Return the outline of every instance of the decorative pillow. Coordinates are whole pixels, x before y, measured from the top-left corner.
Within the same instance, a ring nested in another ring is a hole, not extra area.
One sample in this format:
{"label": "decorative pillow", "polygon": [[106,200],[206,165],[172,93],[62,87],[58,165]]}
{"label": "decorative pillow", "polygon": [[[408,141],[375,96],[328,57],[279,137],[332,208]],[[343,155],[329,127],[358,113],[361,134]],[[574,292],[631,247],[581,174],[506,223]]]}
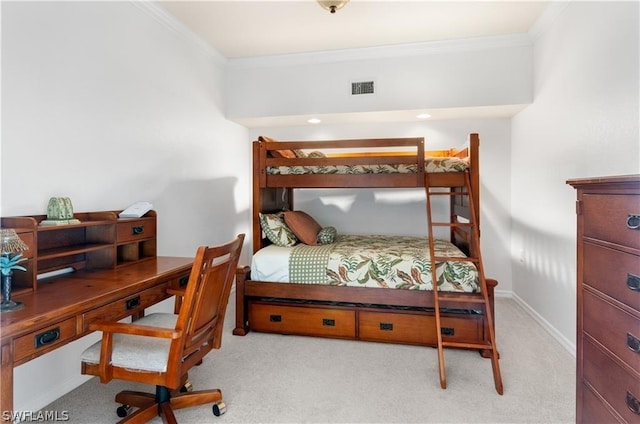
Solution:
{"label": "decorative pillow", "polygon": [[281,214],[284,216],[284,221],[286,224],[301,242],[308,245],[318,245],[317,236],[322,228],[310,215],[302,211],[288,211]]}
{"label": "decorative pillow", "polygon": [[282,218],[276,214],[264,214],[260,213],[259,217],[262,230],[270,241],[277,246],[288,247],[295,245],[298,241],[294,233],[287,226]]}
{"label": "decorative pillow", "polygon": [[299,149],[293,149],[293,151],[296,157],[299,158],[307,158],[307,155],[303,150]]}
{"label": "decorative pillow", "polygon": [[323,227],[318,234],[316,239],[319,244],[330,244],[334,242],[336,238],[337,234],[336,228],[332,226]]}
{"label": "decorative pillow", "polygon": [[306,156],[309,158],[325,158],[327,157],[325,153],[318,151],[312,151]]}
{"label": "decorative pillow", "polygon": [[297,157],[293,150],[272,150],[270,151],[273,157],[278,158],[284,158],[293,159]]}
{"label": "decorative pillow", "polygon": [[[292,159],[297,157],[295,152],[292,150],[285,149],[281,150],[271,150],[269,151],[272,157],[281,158],[287,158]],[[277,140],[266,136],[260,136],[259,135],[258,140],[262,142],[277,142]]]}

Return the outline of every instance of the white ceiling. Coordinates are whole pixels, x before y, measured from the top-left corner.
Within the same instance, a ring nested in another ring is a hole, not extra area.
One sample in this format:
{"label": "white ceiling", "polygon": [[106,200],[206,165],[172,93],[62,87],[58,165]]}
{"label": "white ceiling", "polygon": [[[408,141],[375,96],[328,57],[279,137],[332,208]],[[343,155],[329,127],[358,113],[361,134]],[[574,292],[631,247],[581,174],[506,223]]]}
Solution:
{"label": "white ceiling", "polygon": [[[268,59],[272,56],[317,52],[326,52],[357,48],[391,46],[528,33],[552,0],[525,1],[447,0],[352,0],[333,15],[320,7],[315,0],[195,0],[159,0],[161,5],[184,25],[228,59]],[[434,119],[444,119],[513,116],[527,105],[428,111]],[[394,122],[415,120],[416,111],[395,111],[373,114],[343,114],[322,116],[323,123],[382,121]],[[302,125],[300,117],[271,117],[245,120],[237,123],[250,127]]]}
{"label": "white ceiling", "polygon": [[226,58],[236,58],[324,51],[436,41],[522,33],[527,33],[548,4],[549,0],[539,1],[496,1],[474,0],[468,1],[440,0],[352,0],[334,15],[321,8],[315,0],[264,0],[260,1],[234,0],[191,1],[187,0],[159,0],[162,6],[195,33],[208,42]]}

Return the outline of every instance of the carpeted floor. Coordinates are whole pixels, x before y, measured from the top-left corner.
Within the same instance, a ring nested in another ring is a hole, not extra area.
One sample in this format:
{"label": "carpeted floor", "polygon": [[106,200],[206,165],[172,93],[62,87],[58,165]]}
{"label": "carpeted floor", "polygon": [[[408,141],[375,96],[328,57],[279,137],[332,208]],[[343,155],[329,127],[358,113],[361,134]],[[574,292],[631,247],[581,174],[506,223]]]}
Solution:
{"label": "carpeted floor", "polygon": [[[220,417],[213,416],[210,405],[175,411],[178,421],[183,424],[228,423],[568,423],[575,422],[575,359],[511,299],[499,298],[496,302],[497,339],[504,385],[504,396],[497,395],[494,388],[490,360],[481,358],[475,351],[447,350],[445,356],[448,386],[445,391],[439,387],[437,349],[422,347],[255,333],[242,337],[231,335],[234,322],[233,299],[228,310],[222,348],[209,354],[203,363],[189,374],[195,391],[202,388],[222,388],[228,412]],[[104,385],[94,378],[46,407],[44,410],[68,411],[69,422],[86,424],[116,422],[114,395],[122,389],[153,391],[153,387],[115,381]]]}

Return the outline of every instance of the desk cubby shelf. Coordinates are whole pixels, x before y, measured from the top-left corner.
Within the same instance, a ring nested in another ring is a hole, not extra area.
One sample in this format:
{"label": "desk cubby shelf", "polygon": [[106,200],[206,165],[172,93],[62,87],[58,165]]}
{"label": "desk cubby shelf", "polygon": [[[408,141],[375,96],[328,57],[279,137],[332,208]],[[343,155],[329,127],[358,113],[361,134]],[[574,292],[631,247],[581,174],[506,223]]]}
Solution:
{"label": "desk cubby shelf", "polygon": [[156,229],[156,211],[149,211],[144,217],[122,219],[118,218],[119,211],[100,212],[77,213],[73,215],[81,223],[55,226],[41,226],[40,222],[46,219],[45,215],[5,217],[0,219],[2,228],[14,228],[30,249],[22,253],[28,261],[20,263],[27,268],[27,272],[17,271],[13,272],[13,294],[17,294],[37,290],[38,281],[50,281],[51,278],[38,278],[45,274],[69,268],[79,269],[112,269],[137,263],[157,256]]}

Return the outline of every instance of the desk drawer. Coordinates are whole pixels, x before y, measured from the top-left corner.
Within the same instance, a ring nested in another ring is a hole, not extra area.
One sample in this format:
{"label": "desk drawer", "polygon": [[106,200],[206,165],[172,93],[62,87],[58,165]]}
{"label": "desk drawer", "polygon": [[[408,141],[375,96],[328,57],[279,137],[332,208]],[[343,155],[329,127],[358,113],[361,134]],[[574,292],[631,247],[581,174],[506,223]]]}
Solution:
{"label": "desk drawer", "polygon": [[[363,340],[395,342],[425,345],[437,345],[435,329],[435,317],[431,315],[426,315],[395,313],[360,311],[358,323],[359,338]],[[482,339],[482,323],[479,317],[474,319],[470,316],[465,318],[447,317],[442,316],[441,321],[443,340],[448,341],[477,341]]]}
{"label": "desk drawer", "polygon": [[155,219],[132,219],[117,223],[117,243],[141,240],[156,237],[156,223]]}
{"label": "desk drawer", "polygon": [[611,249],[598,246],[588,243],[584,243],[583,277],[584,283],[595,288],[600,291],[633,308],[640,311],[640,257]]}
{"label": "desk drawer", "polygon": [[616,411],[629,423],[640,421],[640,378],[637,373],[632,373],[625,370],[600,349],[590,342],[588,338],[584,338],[583,349],[584,362],[583,367],[583,377],[586,383],[591,385],[604,399]]}
{"label": "desk drawer", "polygon": [[[640,215],[640,196],[635,195],[615,195],[585,194],[583,197],[583,208],[584,236],[615,243],[625,246],[640,249],[640,229],[632,229],[627,226],[627,222],[631,215]],[[636,221],[630,223],[637,225]]]}
{"label": "desk drawer", "polygon": [[142,311],[146,308],[155,304],[170,296],[167,293],[167,283],[163,285],[151,288],[95,309],[87,313],[83,314],[83,331],[88,331],[90,323],[96,321],[117,321],[131,315]]}
{"label": "desk drawer", "polygon": [[14,362],[18,362],[25,358],[37,356],[74,339],[76,335],[76,319],[73,317],[52,325],[43,329],[38,330],[18,338],[14,340]]}
{"label": "desk drawer", "polygon": [[583,291],[583,330],[630,366],[640,373],[640,319],[629,314],[592,294],[587,291]]}
{"label": "desk drawer", "polygon": [[297,334],[315,336],[346,338],[355,338],[355,312],[351,310],[339,310],[328,308],[269,305],[253,302],[249,306],[249,320],[251,329],[258,331],[273,332],[285,334]]}

